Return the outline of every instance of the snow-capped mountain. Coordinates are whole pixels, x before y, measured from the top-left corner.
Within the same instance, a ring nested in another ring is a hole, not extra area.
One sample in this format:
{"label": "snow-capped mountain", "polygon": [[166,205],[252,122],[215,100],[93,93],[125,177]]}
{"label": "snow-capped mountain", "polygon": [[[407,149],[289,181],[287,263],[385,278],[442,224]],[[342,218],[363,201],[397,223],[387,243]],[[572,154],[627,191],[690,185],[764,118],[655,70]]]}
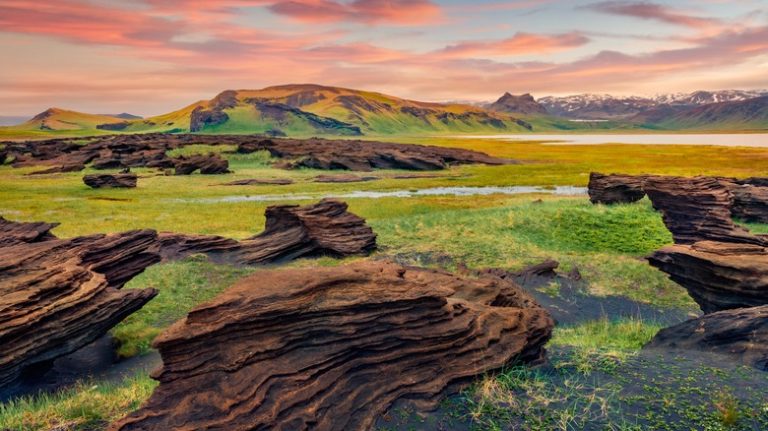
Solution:
{"label": "snow-capped mountain", "polygon": [[625,97],[620,97],[603,94],[584,94],[561,97],[544,97],[538,100],[547,110],[551,114],[567,118],[580,119],[628,119],[644,112],[661,108],[670,111],[674,111],[714,103],[742,101],[768,95],[768,90],[724,90],[722,91],[698,91],[691,93],[662,94],[652,97],[641,97],[637,96]]}

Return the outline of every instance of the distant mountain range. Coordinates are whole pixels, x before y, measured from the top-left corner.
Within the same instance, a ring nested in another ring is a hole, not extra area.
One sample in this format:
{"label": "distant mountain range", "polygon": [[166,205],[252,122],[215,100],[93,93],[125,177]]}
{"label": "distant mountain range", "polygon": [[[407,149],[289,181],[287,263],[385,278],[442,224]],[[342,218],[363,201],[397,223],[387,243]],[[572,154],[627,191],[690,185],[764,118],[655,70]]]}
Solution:
{"label": "distant mountain range", "polygon": [[768,92],[728,91],[665,95],[653,98],[582,95],[556,98],[548,96],[537,101],[529,93],[518,96],[506,93],[496,101],[478,106],[464,103],[434,103],[409,100],[374,92],[308,84],[269,87],[259,90],[226,90],[210,100],[199,101],[167,114],[145,118],[125,113],[113,115],[89,114],[57,108],[51,108],[18,125],[0,128],[0,136],[13,137],[119,133],[164,132],[263,134],[276,136],[429,134],[466,133],[494,134],[583,130],[680,130],[684,129],[725,130],[768,129]]}
{"label": "distant mountain range", "polygon": [[745,91],[739,90],[726,90],[722,91],[698,91],[691,93],[664,94],[653,97],[617,97],[609,95],[584,94],[561,97],[543,97],[537,101],[546,108],[549,114],[565,118],[585,120],[620,120],[629,119],[634,121],[643,118],[642,114],[652,111],[659,113],[675,114],[693,108],[708,104],[744,101],[768,95],[768,90]]}

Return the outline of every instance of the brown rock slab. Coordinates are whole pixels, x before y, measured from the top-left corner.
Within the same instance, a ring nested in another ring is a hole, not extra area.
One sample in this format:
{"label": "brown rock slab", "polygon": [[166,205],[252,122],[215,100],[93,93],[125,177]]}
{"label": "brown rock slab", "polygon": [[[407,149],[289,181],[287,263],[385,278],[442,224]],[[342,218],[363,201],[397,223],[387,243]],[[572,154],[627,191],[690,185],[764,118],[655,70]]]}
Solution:
{"label": "brown rock slab", "polygon": [[732,216],[739,219],[747,222],[764,223],[768,223],[768,187],[749,185],[734,185],[731,189],[734,200],[731,210]]}
{"label": "brown rock slab", "polygon": [[729,361],[736,361],[768,372],[768,305],[759,307],[742,308],[716,312],[662,330],[643,348],[650,349],[657,348],[712,352],[723,355],[727,355]]}
{"label": "brown rock slab", "polygon": [[229,173],[228,167],[229,165],[227,160],[222,158],[216,154],[211,154],[207,155],[195,155],[187,157],[181,156],[172,160],[175,168],[174,175],[189,175],[199,170],[202,175],[224,174]]}
{"label": "brown rock slab", "polygon": [[121,173],[117,174],[97,174],[87,175],[83,177],[83,182],[91,188],[135,188],[137,184],[137,175],[132,173]]}
{"label": "brown rock slab", "polygon": [[281,178],[279,179],[248,179],[238,180],[230,182],[224,183],[222,185],[232,186],[255,185],[287,185],[295,183],[293,180],[286,178]]}
{"label": "brown rock slab", "polygon": [[163,257],[167,259],[176,259],[195,253],[206,253],[215,261],[244,265],[254,265],[285,261],[307,256],[328,255],[337,257],[368,254],[376,248],[376,235],[363,219],[349,211],[346,203],[332,199],[325,199],[316,204],[304,206],[290,205],[269,206],[265,212],[266,221],[265,229],[261,234],[245,240],[239,241],[218,236],[160,233]]}
{"label": "brown rock slab", "polygon": [[705,313],[711,313],[723,310],[759,306],[768,304],[768,250],[760,245],[704,241],[689,245],[675,245],[665,247],[655,252],[648,259],[650,264],[668,274],[671,279],[688,290],[689,294],[700,306]]}
{"label": "brown rock slab", "polygon": [[58,223],[32,222],[16,222],[8,220],[0,216],[0,248],[18,244],[39,242],[57,239],[50,231],[58,225]]}
{"label": "brown rock slab", "polygon": [[[152,167],[166,169],[174,167],[175,162],[167,156],[167,151],[190,145],[236,145],[240,154],[266,150],[275,157],[286,158],[284,166],[288,168],[303,167],[312,167],[320,169],[344,169],[360,171],[369,171],[376,168],[385,169],[438,170],[454,164],[480,164],[497,165],[515,163],[514,161],[493,157],[477,151],[441,147],[354,140],[308,139],[265,139],[260,137],[237,135],[154,134],[124,134],[94,137],[84,145],[79,138],[16,142],[4,142],[7,153],[15,158],[13,165],[18,167],[44,164],[54,166],[72,165],[83,166],[90,163],[97,169],[110,169],[130,167]],[[213,173],[221,173],[228,168],[217,162]]]}
{"label": "brown rock slab", "polygon": [[607,175],[595,172],[591,172],[588,187],[588,193],[592,203],[612,204],[625,203],[632,203],[640,200],[646,195],[643,186],[646,176],[636,176],[617,174],[611,174]]}
{"label": "brown rock slab", "polygon": [[768,244],[765,238],[753,235],[749,231],[734,224],[731,213],[734,200],[731,192],[732,184],[719,178],[707,177],[684,178],[680,177],[654,177],[646,177],[644,188],[654,207],[661,212],[665,224],[672,234],[676,244],[691,244],[701,241],[713,241],[764,245]]}
{"label": "brown rock slab", "polygon": [[81,163],[73,162],[75,163],[70,163],[59,165],[54,166],[43,170],[31,172],[27,175],[38,175],[58,173],[77,172],[81,171],[85,169],[85,165]]}
{"label": "brown rock slab", "polygon": [[313,181],[319,183],[343,183],[364,182],[376,180],[378,179],[378,177],[372,176],[361,176],[350,174],[339,174],[337,175],[319,175],[315,177]]}
{"label": "brown rock slab", "polygon": [[392,263],[367,261],[339,267],[263,271],[240,282],[210,302],[199,306],[155,340],[163,360],[163,368],[153,375],[160,383],[148,401],[137,411],[109,427],[113,430],[193,430],[216,429],[239,430],[367,430],[397,399],[408,398],[422,408],[434,408],[444,395],[476,377],[500,368],[514,360],[540,360],[544,345],[552,333],[553,321],[541,307],[496,307],[460,298],[457,293],[465,289],[492,290],[507,282],[499,279],[484,280],[466,279],[427,269],[407,268]]}
{"label": "brown rock slab", "polygon": [[140,308],[157,293],[154,289],[119,290],[126,282],[149,266],[159,261],[157,235],[151,229],[111,235],[97,235],[67,239],[49,239],[37,242],[20,243],[0,248],[0,365],[0,388],[7,389],[30,367],[41,367],[96,340],[127,316]]}

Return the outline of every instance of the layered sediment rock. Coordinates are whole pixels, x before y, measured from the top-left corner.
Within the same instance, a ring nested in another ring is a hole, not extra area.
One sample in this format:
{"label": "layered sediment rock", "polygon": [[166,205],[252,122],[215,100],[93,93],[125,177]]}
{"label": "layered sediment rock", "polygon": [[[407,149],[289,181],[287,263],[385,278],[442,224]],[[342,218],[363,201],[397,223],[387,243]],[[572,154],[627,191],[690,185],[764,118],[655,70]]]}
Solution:
{"label": "layered sediment rock", "polygon": [[749,185],[736,185],[731,188],[734,200],[731,210],[733,217],[747,222],[764,223],[768,223],[768,187]]}
{"label": "layered sediment rock", "polygon": [[221,185],[233,186],[256,185],[286,185],[293,184],[293,180],[287,178],[277,179],[271,179],[267,178],[263,179],[255,178],[257,179],[249,179],[239,180],[228,182]]}
{"label": "layered sediment rock", "polygon": [[8,220],[0,216],[0,248],[18,244],[40,242],[49,240],[58,239],[50,231],[58,225],[58,223],[32,222],[16,222]]}
{"label": "layered sediment rock", "polygon": [[749,231],[734,224],[731,213],[731,208],[734,202],[730,183],[718,178],[708,177],[685,178],[679,177],[646,177],[644,188],[656,210],[660,211],[666,226],[672,234],[676,244],[692,244],[699,241],[716,241],[762,245],[768,244],[765,238],[750,234]]}
{"label": "layered sediment rock", "polygon": [[[500,368],[514,360],[539,360],[554,324],[546,311],[534,304],[524,305],[519,301],[505,308],[488,305],[499,289],[515,287],[500,279],[465,279],[437,271],[404,267],[388,262],[361,262],[341,267],[265,271],[242,280],[209,303],[201,305],[162,334],[155,342],[163,359],[163,368],[153,376],[161,383],[143,407],[110,427],[119,431],[138,430],[265,429],[276,430],[369,430],[375,419],[397,400],[405,397],[423,408],[434,407],[448,390],[467,383],[469,379]],[[459,293],[472,290],[486,293],[480,302],[461,298]]]}
{"label": "layered sediment rock", "polygon": [[661,330],[644,348],[679,349],[689,351],[703,351],[716,353],[729,356],[736,361],[768,372],[768,306],[723,310]]}
{"label": "layered sediment rock", "polygon": [[54,166],[83,166],[91,163],[95,169],[109,169],[135,167],[174,168],[174,161],[167,156],[167,151],[190,145],[236,145],[240,154],[263,150],[269,151],[273,156],[287,159],[286,167],[313,167],[323,169],[343,169],[367,171],[375,168],[390,169],[429,170],[443,169],[449,165],[472,163],[494,165],[513,163],[509,160],[497,158],[476,151],[452,148],[366,141],[310,139],[305,140],[289,139],[267,139],[251,136],[217,135],[163,134],[143,134],[116,135],[93,138],[88,143],[82,144],[76,139],[57,139],[42,141],[16,142],[4,142],[7,153],[15,158],[13,165],[18,167],[44,164]]}
{"label": "layered sediment rock", "polygon": [[612,204],[625,203],[631,203],[641,200],[646,194],[643,188],[646,176],[636,176],[617,174],[611,174],[607,175],[595,172],[591,172],[588,187],[588,193],[592,203]]}
{"label": "layered sediment rock", "polygon": [[[0,386],[8,390],[27,368],[45,366],[57,358],[75,351],[99,338],[128,315],[140,308],[157,293],[154,289],[119,290],[126,282],[149,266],[160,260],[156,232],[149,230],[110,235],[96,235],[65,240],[48,238],[46,233],[34,240],[0,248],[0,365]],[[33,232],[48,231],[44,228],[31,228]]]}
{"label": "layered sediment rock", "polygon": [[237,241],[219,236],[161,233],[162,253],[165,259],[175,259],[196,253],[206,253],[215,261],[245,265],[253,265],[290,260],[302,257],[318,255],[344,256],[369,254],[376,246],[376,235],[363,219],[349,212],[347,204],[337,200],[325,199],[316,204],[304,206],[290,205],[271,206],[266,209],[265,214],[266,220],[265,229],[261,234],[241,241]]}
{"label": "layered sediment rock", "polygon": [[215,154],[207,155],[195,155],[187,157],[183,156],[173,159],[173,164],[175,168],[174,175],[189,175],[198,170],[202,174],[206,175],[225,174],[230,172],[228,169],[229,165],[228,161]]}
{"label": "layered sediment rock", "polygon": [[651,264],[668,274],[672,280],[684,287],[705,313],[710,313],[722,310],[764,305],[768,304],[768,250],[760,245],[705,241],[701,241],[691,245],[676,245],[665,247],[653,253],[649,260]]}
{"label": "layered sediment rock", "polygon": [[137,175],[132,173],[121,173],[117,174],[97,174],[87,175],[83,177],[83,182],[91,188],[135,188],[137,184]]}

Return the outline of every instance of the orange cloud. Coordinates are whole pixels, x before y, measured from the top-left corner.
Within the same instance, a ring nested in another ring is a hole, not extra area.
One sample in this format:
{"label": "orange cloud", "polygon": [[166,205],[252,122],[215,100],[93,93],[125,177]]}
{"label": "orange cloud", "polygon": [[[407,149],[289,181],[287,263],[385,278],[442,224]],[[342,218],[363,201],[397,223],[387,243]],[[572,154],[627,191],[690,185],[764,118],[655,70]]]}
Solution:
{"label": "orange cloud", "polygon": [[584,45],[590,40],[580,33],[573,32],[559,35],[545,35],[525,33],[518,33],[509,38],[495,41],[465,42],[449,46],[439,52],[440,55],[447,57],[511,56],[540,53],[550,53],[565,50]]}
{"label": "orange cloud", "polygon": [[355,0],[348,3],[331,0],[294,0],[290,1],[274,1],[267,7],[275,13],[306,22],[323,22],[356,21],[368,23],[409,24],[422,24],[434,22],[441,18],[441,9],[436,4],[429,0]]}

